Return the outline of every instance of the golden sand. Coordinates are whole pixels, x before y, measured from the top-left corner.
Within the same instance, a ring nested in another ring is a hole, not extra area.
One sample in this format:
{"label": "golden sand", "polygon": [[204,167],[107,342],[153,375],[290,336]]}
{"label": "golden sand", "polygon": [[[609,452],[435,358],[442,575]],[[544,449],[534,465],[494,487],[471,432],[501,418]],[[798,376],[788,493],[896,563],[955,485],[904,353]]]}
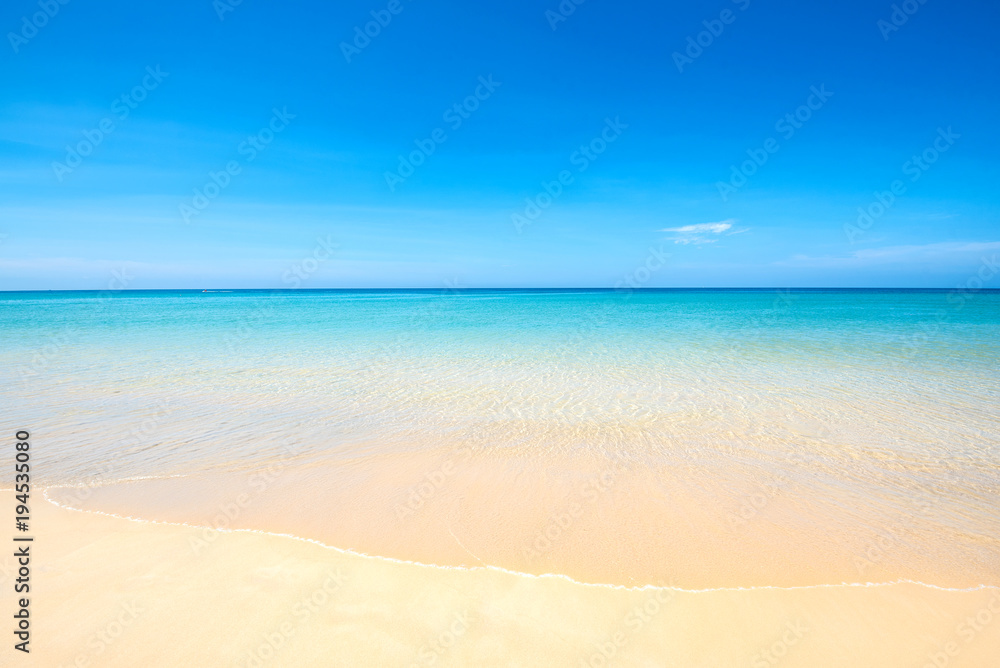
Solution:
{"label": "golden sand", "polygon": [[[136,521],[61,508],[38,499],[32,512],[34,521],[31,655],[12,659],[9,647],[2,653],[4,665],[61,666],[591,666],[993,666],[1000,655],[1000,588],[952,591],[908,582],[876,586],[824,586],[686,591],[667,588],[630,589],[584,585],[562,577],[537,577],[485,568],[440,568],[358,555],[293,538],[243,531],[206,532],[198,527]],[[11,610],[12,559],[2,560],[4,609]],[[3,492],[0,503],[12,504],[11,492]]]}
{"label": "golden sand", "polygon": [[994,513],[966,518],[964,505],[949,502],[943,495],[932,504],[907,506],[876,496],[856,499],[848,486],[800,481],[822,479],[823,470],[799,464],[796,480],[778,470],[757,474],[734,467],[695,471],[604,459],[593,454],[524,457],[498,452],[470,454],[461,451],[426,448],[420,451],[309,464],[282,461],[264,468],[135,481],[84,489],[56,488],[51,497],[67,506],[140,518],[220,528],[243,528],[306,537],[353,551],[428,564],[468,567],[490,565],[521,573],[566,575],[579,582],[635,586],[669,582],[687,589],[917,581],[955,589],[1000,583],[1000,544],[993,529],[1000,525]]}

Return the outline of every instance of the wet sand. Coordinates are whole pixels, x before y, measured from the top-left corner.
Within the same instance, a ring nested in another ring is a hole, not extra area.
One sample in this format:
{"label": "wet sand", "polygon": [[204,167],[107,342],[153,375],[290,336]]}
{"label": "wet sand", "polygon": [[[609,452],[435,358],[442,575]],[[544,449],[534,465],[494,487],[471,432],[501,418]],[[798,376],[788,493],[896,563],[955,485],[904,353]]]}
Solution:
{"label": "wet sand", "polygon": [[[268,465],[82,488],[53,488],[52,498],[66,506],[138,518],[220,528],[242,528],[304,537],[358,552],[433,565],[470,567],[488,565],[535,575],[559,573],[580,582],[629,586],[669,583],[689,589],[915,581],[953,589],[1000,583],[1000,544],[994,530],[1000,523],[996,512],[975,513],[964,481],[951,496],[940,484],[938,496],[928,501],[900,483],[895,491],[869,482],[863,494],[843,482],[849,473],[821,461],[780,462],[745,459],[737,465],[720,454],[716,466],[669,467],[611,459],[594,454],[489,452],[424,446],[412,452],[315,463],[277,460]],[[918,474],[907,467],[907,479]]]}
{"label": "wet sand", "polygon": [[[35,527],[32,603],[32,654],[18,665],[57,666],[450,666],[912,666],[937,665],[980,667],[991,665],[1000,650],[1000,588],[951,591],[918,584],[732,589],[693,592],[666,588],[628,589],[580,584],[561,577],[535,577],[492,569],[437,568],[353,554],[297,539],[252,532],[214,532],[207,541],[202,528],[136,521],[61,508],[38,499],[33,510]],[[10,605],[11,558],[3,560],[5,608]],[[11,492],[3,492],[0,503],[12,503]],[[201,539],[206,543],[197,553],[191,546]]]}

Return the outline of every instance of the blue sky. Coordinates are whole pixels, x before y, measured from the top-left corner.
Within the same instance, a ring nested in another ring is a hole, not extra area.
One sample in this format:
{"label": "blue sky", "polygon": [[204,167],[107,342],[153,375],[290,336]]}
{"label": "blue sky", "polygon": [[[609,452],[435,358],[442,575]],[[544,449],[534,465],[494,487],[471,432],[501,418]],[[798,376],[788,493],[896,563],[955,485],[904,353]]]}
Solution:
{"label": "blue sky", "polygon": [[104,289],[119,274],[128,288],[604,286],[630,281],[640,286],[956,286],[1000,252],[1000,130],[997,126],[1000,8],[992,1],[913,0],[896,11],[892,2],[744,0],[610,3],[603,0],[464,3],[422,0],[265,3],[259,0],[158,3],[8,0],[0,12],[0,289]]}

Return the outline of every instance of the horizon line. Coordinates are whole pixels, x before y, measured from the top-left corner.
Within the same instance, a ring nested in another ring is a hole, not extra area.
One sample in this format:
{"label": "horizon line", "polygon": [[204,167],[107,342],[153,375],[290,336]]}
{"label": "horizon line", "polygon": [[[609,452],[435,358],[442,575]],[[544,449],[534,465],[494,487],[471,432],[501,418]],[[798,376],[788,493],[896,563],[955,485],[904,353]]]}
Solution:
{"label": "horizon line", "polygon": [[[963,286],[949,287],[886,286],[847,287],[767,286],[739,287],[735,286],[713,287],[703,286],[697,287],[540,287],[465,287],[459,288],[443,287],[343,287],[309,288],[213,288],[133,288],[111,289],[46,289],[0,290],[0,294],[63,292],[86,293],[108,293],[112,294],[154,292],[182,292],[196,294],[208,293],[261,292],[276,292],[291,293],[308,292],[411,291],[453,293],[483,291],[594,291],[627,293],[632,292],[683,291],[778,291],[786,290],[809,291],[835,290],[840,291],[936,291],[941,292],[961,290]],[[969,292],[1000,292],[1000,288],[984,288]]]}

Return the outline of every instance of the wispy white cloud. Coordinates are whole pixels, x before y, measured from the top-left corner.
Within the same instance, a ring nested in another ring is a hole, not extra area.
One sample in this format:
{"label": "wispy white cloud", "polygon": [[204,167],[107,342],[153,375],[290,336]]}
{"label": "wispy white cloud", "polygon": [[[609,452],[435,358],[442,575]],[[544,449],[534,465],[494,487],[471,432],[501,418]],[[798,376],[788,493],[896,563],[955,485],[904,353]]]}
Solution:
{"label": "wispy white cloud", "polygon": [[1000,250],[1000,241],[989,241],[985,242],[946,242],[918,245],[904,245],[862,249],[843,256],[812,256],[800,254],[772,263],[779,266],[807,266],[819,268],[842,268],[893,264],[907,262],[934,261],[938,262],[965,261],[969,256],[981,253]]}
{"label": "wispy white cloud", "polygon": [[678,237],[672,239],[675,244],[685,244],[683,245],[694,244],[696,245],[714,243],[718,240],[716,238],[712,238],[692,236],[685,237]]}
{"label": "wispy white cloud", "polygon": [[718,234],[732,228],[732,221],[728,220],[723,222],[695,224],[673,228],[667,228],[661,231],[684,233],[703,233],[710,232]]}
{"label": "wispy white cloud", "polygon": [[717,238],[703,235],[719,235],[731,229],[737,219],[728,219],[723,221],[694,224],[671,228],[666,228],[659,231],[673,233],[677,236],[668,238],[676,244],[703,244],[716,242]]}

